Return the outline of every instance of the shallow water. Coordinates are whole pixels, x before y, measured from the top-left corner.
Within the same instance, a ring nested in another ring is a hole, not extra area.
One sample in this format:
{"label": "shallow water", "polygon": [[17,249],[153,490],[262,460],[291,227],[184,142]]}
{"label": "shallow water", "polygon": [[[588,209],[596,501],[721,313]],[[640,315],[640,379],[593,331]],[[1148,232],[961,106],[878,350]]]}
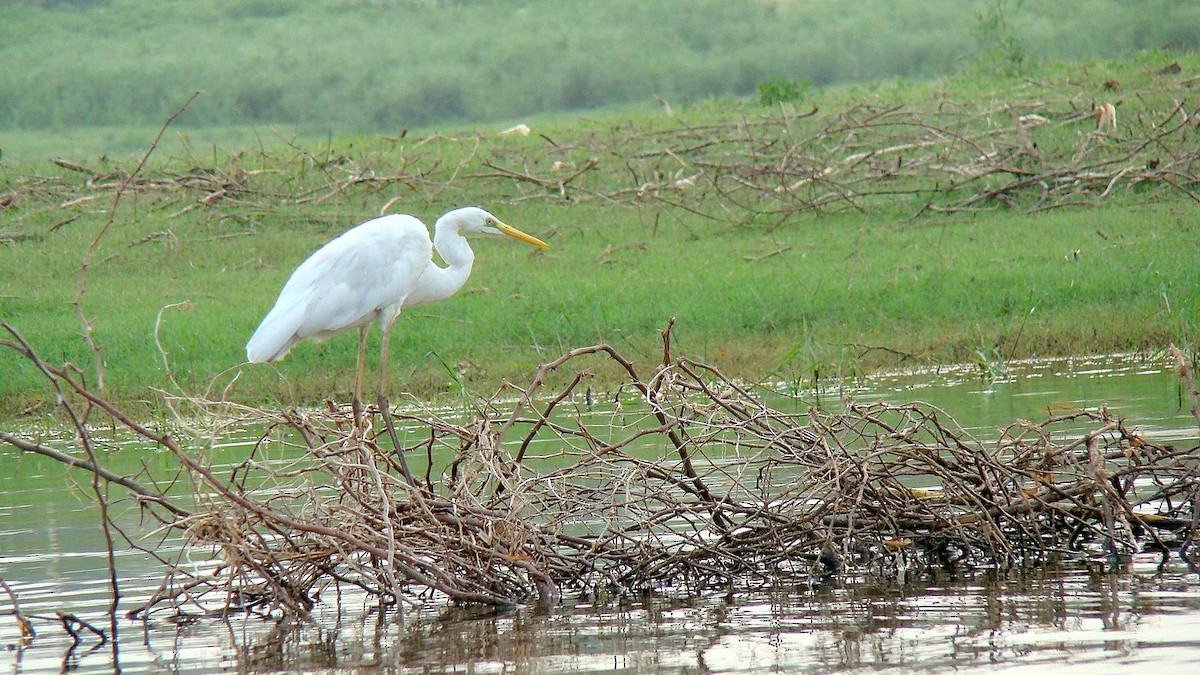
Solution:
{"label": "shallow water", "polygon": [[[297,671],[344,670],[502,672],[820,672],[847,670],[1041,672],[1049,668],[1082,672],[1200,672],[1200,581],[1178,560],[1145,553],[1118,571],[1086,565],[976,572],[958,577],[936,574],[907,578],[851,577],[828,584],[694,598],[653,596],[617,599],[570,596],[551,608],[526,607],[506,612],[436,606],[381,616],[359,597],[325,598],[310,622],[294,623],[243,617],[203,620],[182,627],[159,619],[148,624],[120,619],[117,652],[83,632],[79,646],[52,620],[35,620],[38,637],[22,642],[13,616],[0,615],[0,672],[112,671],[114,658],[125,672]],[[1038,420],[1049,411],[1104,403],[1159,442],[1196,440],[1196,424],[1180,404],[1177,381],[1165,366],[1123,356],[1020,364],[1001,380],[982,381],[970,368],[883,376],[822,394],[904,402],[919,399],[938,405],[978,438],[989,438],[1018,418]],[[95,506],[65,480],[62,466],[6,448],[0,450],[0,572],[27,615],[53,618],[56,611],[69,612],[107,630],[110,597],[105,550]],[[147,555],[125,551],[117,557],[123,608],[133,607],[157,588],[161,572]],[[148,534],[151,525],[129,518],[121,522],[134,538]],[[0,591],[0,613],[10,609],[9,598]],[[151,454],[143,460],[169,462],[168,457]]]}

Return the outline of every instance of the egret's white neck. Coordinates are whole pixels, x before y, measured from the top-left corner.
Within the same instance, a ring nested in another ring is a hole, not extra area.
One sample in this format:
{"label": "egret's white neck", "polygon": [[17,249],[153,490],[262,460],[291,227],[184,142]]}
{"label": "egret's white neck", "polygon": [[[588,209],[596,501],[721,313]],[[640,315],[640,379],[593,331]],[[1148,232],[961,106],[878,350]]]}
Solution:
{"label": "egret's white neck", "polygon": [[444,216],[435,223],[433,242],[435,248],[447,266],[443,268],[432,261],[420,280],[417,288],[406,305],[436,302],[450,297],[464,285],[471,271],[474,259],[474,254],[467,241],[459,231],[459,222],[455,219]]}

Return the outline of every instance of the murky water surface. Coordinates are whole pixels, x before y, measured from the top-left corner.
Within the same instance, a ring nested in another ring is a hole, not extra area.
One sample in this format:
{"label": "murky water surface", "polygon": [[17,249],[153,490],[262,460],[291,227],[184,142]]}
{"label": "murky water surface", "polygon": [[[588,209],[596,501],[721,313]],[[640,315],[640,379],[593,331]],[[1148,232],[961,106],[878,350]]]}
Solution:
{"label": "murky water surface", "polygon": [[[78,645],[51,618],[64,611],[107,630],[111,593],[96,507],[68,482],[61,465],[0,448],[0,574],[40,633],[30,641],[21,639],[8,596],[0,589],[0,672],[112,671],[115,659],[124,672],[300,671],[519,672],[823,672],[855,669],[876,671],[1043,672],[1052,668],[1083,673],[1200,673],[1200,580],[1178,560],[1145,553],[1119,571],[1086,566],[977,571],[966,576],[852,577],[823,585],[781,588],[726,596],[609,598],[569,597],[555,607],[500,611],[433,606],[382,616],[360,597],[324,598],[311,622],[293,623],[243,617],[203,620],[182,626],[161,620],[144,623],[121,619],[116,650],[83,631]],[[1004,380],[985,382],[969,369],[883,377],[823,395],[928,401],[944,409],[976,437],[987,439],[1018,418],[1039,420],[1050,411],[1105,403],[1157,442],[1196,442],[1196,424],[1182,406],[1177,381],[1164,364],[1132,358],[1099,357],[1017,365]],[[122,548],[117,560],[123,608],[134,607],[156,590],[161,570],[148,556]],[[131,519],[123,525],[133,539],[145,537],[153,526]],[[169,463],[168,457],[150,454],[143,461]]]}

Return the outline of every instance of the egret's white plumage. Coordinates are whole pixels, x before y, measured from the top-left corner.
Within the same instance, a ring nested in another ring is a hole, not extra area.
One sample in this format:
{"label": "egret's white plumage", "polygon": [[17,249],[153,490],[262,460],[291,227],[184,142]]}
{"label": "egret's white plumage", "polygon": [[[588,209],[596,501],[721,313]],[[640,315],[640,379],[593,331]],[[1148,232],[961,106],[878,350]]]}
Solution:
{"label": "egret's white plumage", "polygon": [[280,359],[299,341],[308,338],[322,339],[347,328],[363,326],[375,320],[394,318],[432,260],[432,246],[423,224],[409,215],[388,215],[363,223],[329,242],[301,264],[285,284],[276,303],[247,344],[247,358],[252,364]]}
{"label": "egret's white plumage", "polygon": [[[467,281],[475,256],[463,235],[470,233],[505,234],[537,246],[548,247],[544,242],[511,227],[481,208],[469,207],[452,210],[437,220],[432,243],[422,222],[410,215],[386,215],[358,225],[323,246],[300,265],[285,284],[275,304],[246,345],[247,359],[253,363],[282,359],[297,342],[308,338],[323,339],[348,328],[359,328],[359,359],[355,390],[355,403],[359,394],[366,328],[376,319],[380,323],[382,338],[380,396],[384,389],[388,329],[402,309],[413,305],[439,301],[452,295]],[[447,265],[441,268],[431,259],[434,247]]]}

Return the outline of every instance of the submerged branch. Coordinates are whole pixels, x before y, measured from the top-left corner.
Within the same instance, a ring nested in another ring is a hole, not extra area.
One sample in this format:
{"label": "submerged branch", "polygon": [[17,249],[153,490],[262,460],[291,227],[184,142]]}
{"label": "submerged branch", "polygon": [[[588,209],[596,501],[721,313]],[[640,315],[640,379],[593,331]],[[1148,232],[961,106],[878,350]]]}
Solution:
{"label": "submerged branch", "polygon": [[163,495],[140,484],[125,476],[113,473],[102,466],[98,466],[91,461],[77,458],[65,453],[7,432],[0,431],[0,440],[22,451],[41,455],[67,466],[85,471],[108,483],[120,486],[137,496],[143,502],[160,506],[180,518],[190,517],[190,512],[177,506]]}

